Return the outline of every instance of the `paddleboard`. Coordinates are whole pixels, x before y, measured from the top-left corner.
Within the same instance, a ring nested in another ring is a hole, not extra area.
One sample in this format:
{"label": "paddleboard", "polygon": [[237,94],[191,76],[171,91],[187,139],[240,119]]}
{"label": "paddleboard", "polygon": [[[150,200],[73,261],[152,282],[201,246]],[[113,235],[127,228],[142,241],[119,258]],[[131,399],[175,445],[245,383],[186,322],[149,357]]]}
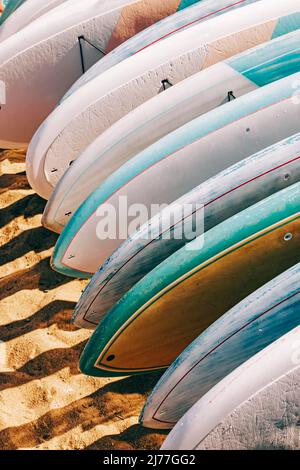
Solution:
{"label": "paddleboard", "polygon": [[[88,197],[71,218],[58,240],[53,257],[53,267],[63,274],[78,277],[89,277],[96,272],[118,247],[144,223],[159,212],[162,205],[169,204],[219,172],[266,147],[299,131],[300,107],[295,105],[296,98],[294,85],[300,78],[298,73],[254,91],[195,119],[161,139],[125,164],[108,178]],[[137,208],[140,216],[136,214]]]}
{"label": "paddleboard", "polygon": [[36,19],[62,3],[67,0],[27,0],[19,6],[13,13],[9,15],[3,23],[0,28],[0,42],[4,40],[24,27],[29,24]]}
{"label": "paddleboard", "polygon": [[37,128],[55,107],[58,101],[75,81],[92,65],[114,47],[149,25],[175,11],[179,4],[178,0],[163,2],[158,0],[91,0],[71,0],[52,10],[1,43],[0,56],[0,79],[6,83],[6,105],[2,107],[0,115],[0,147],[15,148],[28,144]]}
{"label": "paddleboard", "polygon": [[46,228],[60,233],[78,207],[107,177],[115,171],[132,157],[165,135],[200,115],[230,100],[237,98],[250,91],[296,72],[300,71],[300,29],[296,31],[264,44],[218,64],[190,77],[155,97],[147,101],[113,125],[101,135],[76,159],[58,182],[45,209],[42,223]]}
{"label": "paddleboard", "polygon": [[300,182],[256,204],[225,221],[180,249],[142,279],[113,307],[100,323],[87,344],[80,361],[81,371],[88,375],[99,376],[131,375],[167,368],[189,344],[227,311],[253,292],[295,264],[300,261],[300,214],[299,210],[300,194]]}
{"label": "paddleboard", "polygon": [[221,380],[257,353],[296,327],[300,325],[300,263],[262,287],[224,315],[195,340],[174,362],[160,380],[148,399],[140,419],[142,424],[147,427],[168,429],[173,427],[193,405]]}
{"label": "paddleboard", "polygon": [[27,0],[3,0],[4,10],[4,11],[0,17],[0,25],[2,25],[10,15],[26,1]]}
{"label": "paddleboard", "polygon": [[135,54],[157,42],[166,38],[186,28],[234,9],[253,3],[258,0],[203,0],[182,11],[182,7],[188,6],[185,2],[181,2],[181,6],[180,11],[164,19],[134,36],[124,43],[119,46],[92,67],[79,79],[74,84],[65,95],[62,100],[68,97],[84,84],[95,78],[100,74],[127,58]]}
{"label": "paddleboard", "polygon": [[[300,2],[292,0],[272,2],[272,9],[270,0],[263,0],[195,25],[153,45],[115,66],[80,88],[60,104],[39,129],[31,143],[27,159],[27,173],[30,183],[39,194],[47,198],[57,180],[78,156],[97,136],[130,111],[165,89],[167,87],[175,84],[209,66],[266,41],[298,28],[299,10]],[[53,177],[54,181],[45,187],[45,182]],[[48,176],[43,179],[44,171]],[[39,181],[40,187],[36,187]]]}
{"label": "paddleboard", "polygon": [[242,210],[280,190],[300,180],[300,134],[297,134],[227,169],[195,188],[155,216],[123,244],[94,276],[82,295],[75,309],[73,320],[77,327],[94,329],[103,317],[137,282],[174,252],[183,246],[194,237],[201,235],[203,230],[207,231]]}
{"label": "paddleboard", "polygon": [[209,449],[216,450],[300,450],[299,410],[300,408],[300,366],[291,371],[286,373],[246,401],[222,421],[201,443],[196,449],[203,450]]}
{"label": "paddleboard", "polygon": [[[248,423],[242,442],[251,447],[250,439],[253,434],[252,444],[264,442],[273,434],[277,443],[285,430],[289,435],[296,434],[299,438],[299,428],[289,432],[288,427],[295,427],[298,420],[299,386],[299,356],[300,326],[293,330],[250,359],[220,382],[193,406],[186,415],[182,418],[171,432],[162,446],[162,450],[194,450],[199,449],[210,440],[209,436],[212,431],[214,436],[216,432],[226,431],[222,425],[229,424],[232,417],[240,415],[242,421],[236,422],[237,428],[232,428],[231,435],[237,431],[237,446],[241,437],[240,431],[244,424]],[[263,404],[266,406],[260,417],[258,412]],[[250,416],[245,415],[247,408],[252,410]],[[266,420],[261,428],[257,426],[265,419]],[[267,435],[263,432],[269,424]],[[282,421],[275,421],[282,416]],[[259,403],[260,397],[264,402]],[[254,409],[254,404],[259,407]],[[282,433],[278,434],[281,428]]]}

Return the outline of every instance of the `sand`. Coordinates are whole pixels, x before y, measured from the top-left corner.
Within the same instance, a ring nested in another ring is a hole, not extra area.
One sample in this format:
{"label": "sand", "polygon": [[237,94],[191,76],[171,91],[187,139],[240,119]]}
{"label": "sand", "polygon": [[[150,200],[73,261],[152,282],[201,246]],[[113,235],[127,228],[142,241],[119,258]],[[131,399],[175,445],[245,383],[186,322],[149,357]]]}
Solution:
{"label": "sand", "polygon": [[67,278],[52,271],[49,262],[57,236],[41,227],[41,216],[45,202],[30,189],[26,178],[23,152],[0,152],[0,243],[1,247],[0,270],[0,450],[25,449],[56,450],[89,449],[122,450],[145,449],[150,450],[159,449],[166,434],[141,428],[138,424],[138,417],[147,396],[157,381],[160,374],[118,379],[97,379],[84,376],[78,369],[78,358],[91,332],[75,328],[70,322],[72,312],[86,282]]}

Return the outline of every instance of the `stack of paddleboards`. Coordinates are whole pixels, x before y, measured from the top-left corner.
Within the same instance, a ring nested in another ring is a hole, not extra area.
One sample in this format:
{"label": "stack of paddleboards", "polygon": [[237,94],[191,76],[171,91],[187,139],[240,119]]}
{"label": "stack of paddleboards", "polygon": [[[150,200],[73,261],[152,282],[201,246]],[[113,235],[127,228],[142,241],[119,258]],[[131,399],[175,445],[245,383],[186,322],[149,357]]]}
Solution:
{"label": "stack of paddleboards", "polygon": [[114,377],[166,370],[148,399],[140,419],[145,427],[171,430],[163,449],[217,449],[300,448],[300,18],[300,0],[205,0],[199,1],[85,0],[10,0],[0,21],[0,79],[5,85],[6,98],[0,112],[0,148],[27,148],[27,175],[33,189],[47,201],[42,225],[60,234],[52,259],[53,269],[67,276],[91,279],[75,309],[73,320],[76,325],[93,331],[79,363],[84,374],[100,377]]}

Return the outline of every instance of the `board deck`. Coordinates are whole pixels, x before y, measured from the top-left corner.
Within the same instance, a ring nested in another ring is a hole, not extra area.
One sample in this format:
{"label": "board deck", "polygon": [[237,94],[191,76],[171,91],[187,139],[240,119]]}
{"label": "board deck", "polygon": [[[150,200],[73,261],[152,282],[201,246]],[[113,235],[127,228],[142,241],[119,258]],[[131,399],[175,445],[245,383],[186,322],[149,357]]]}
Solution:
{"label": "board deck", "polygon": [[[181,0],[172,0],[164,3],[158,0],[84,0],[73,0],[59,6],[25,27],[1,43],[0,56],[0,79],[6,83],[7,93],[7,100],[0,113],[0,148],[15,148],[27,145],[38,127],[55,107],[61,98],[75,81],[91,66],[111,50],[136,33],[171,13],[175,12]],[[85,39],[97,47],[92,47]]]}
{"label": "board deck", "polygon": [[[300,134],[296,135],[270,147],[229,168],[195,188],[154,217],[124,243],[120,247],[94,276],[82,295],[76,307],[73,318],[74,323],[79,327],[95,329],[99,322],[116,303],[140,280],[160,263],[194,237],[201,234],[203,230],[207,231],[230,217],[276,192],[300,180]],[[189,213],[185,208],[189,207]]]}
{"label": "board deck", "polygon": [[[212,17],[216,17],[230,11],[258,1],[259,0],[241,0],[237,2],[236,0],[202,0],[185,10],[181,9],[175,14],[170,16],[141,32],[116,48],[113,53],[109,54],[99,61],[84,74],[68,91],[62,99],[63,100],[79,89],[83,85],[92,80],[107,70],[121,62],[123,60],[147,48],[158,41],[163,40],[180,31]],[[180,4],[186,8],[186,1]]]}
{"label": "board deck", "polygon": [[[265,420],[263,426],[270,422],[272,410],[272,402],[275,407],[274,411],[279,416],[283,412],[290,426],[295,425],[295,417],[288,413],[285,403],[290,404],[296,408],[299,401],[299,360],[296,348],[299,344],[300,338],[300,328],[299,326],[254,356],[222,380],[191,408],[170,433],[163,445],[162,450],[192,450],[200,449],[205,442],[205,438],[214,430],[218,431],[218,425],[228,423],[227,419],[233,414],[240,413],[243,406],[250,407],[252,412],[260,408],[253,409],[252,404],[260,406],[258,402],[259,398],[269,397],[269,401],[261,418]],[[252,432],[256,433],[251,445],[255,444],[256,438],[263,438],[257,427],[253,427],[255,420],[258,425],[262,421],[257,414],[247,428],[243,441],[250,439]],[[282,400],[282,405],[278,407],[278,392],[281,388],[283,392],[282,398],[287,397],[288,385],[292,385],[288,401]],[[270,398],[268,387],[275,387]],[[272,424],[268,430],[274,430],[275,420]],[[243,425],[247,421],[243,420],[239,424]],[[286,429],[283,421],[281,429]],[[236,429],[239,438],[239,425]],[[265,439],[271,436],[264,434]],[[279,437],[276,432],[277,443]],[[298,380],[295,384],[294,379]]]}
{"label": "board deck", "polygon": [[5,8],[3,13],[0,17],[0,25],[2,25],[11,14],[23,4],[26,0],[4,0],[4,2],[3,3]]}
{"label": "board deck", "polygon": [[[162,204],[169,204],[219,172],[264,148],[299,131],[300,107],[294,105],[294,92],[293,84],[300,78],[298,73],[247,94],[192,121],[166,136],[136,156],[114,173],[88,197],[75,213],[59,238],[53,256],[53,267],[63,274],[78,277],[91,277],[121,244],[131,235],[130,231],[132,219],[127,210],[121,207],[125,197],[128,209],[135,204],[142,204],[145,209],[139,222],[144,223],[158,211]],[[100,217],[100,212],[105,211],[108,206],[114,208],[114,212],[107,222],[113,229],[117,223],[116,233],[109,237],[100,229],[105,217]],[[125,229],[126,234],[119,230],[120,225]]]}
{"label": "board deck", "polygon": [[273,280],[252,294],[224,315],[196,339],[176,360],[162,377],[148,399],[141,417],[141,422],[145,427],[169,429],[173,427],[193,405],[220,381],[238,367],[260,351],[296,327],[300,325],[300,263]]}
{"label": "board deck", "polygon": [[218,64],[190,77],[184,81],[147,101],[110,127],[101,135],[76,159],[58,182],[51,196],[45,209],[42,222],[45,227],[59,233],[68,222],[72,215],[89,195],[110,175],[135,155],[164,136],[197,117],[232,99],[232,95],[237,98],[257,88],[300,71],[300,29],[296,31],[264,44]]}
{"label": "board deck", "polygon": [[277,3],[270,8],[270,0],[263,0],[213,18],[182,31],[126,59],[81,87],[55,109],[39,129],[32,141],[28,153],[28,175],[30,182],[34,170],[34,189],[38,190],[37,181],[45,189],[45,179],[51,185],[47,193],[38,191],[40,195],[47,198],[53,186],[84,149],[109,127],[141,104],[164,90],[166,80],[173,85],[198,72],[214,64],[271,39],[299,28],[299,6],[292,0]]}
{"label": "board deck", "polygon": [[243,299],[281,273],[300,261],[300,215],[299,211],[300,191],[300,182],[254,205],[225,221],[180,249],[147,275],[127,293],[100,323],[86,346],[80,361],[81,370],[88,375],[101,376],[113,376],[142,373],[167,368],[185,348],[214,322]]}
{"label": "board deck", "polygon": [[13,13],[8,16],[2,24],[0,23],[0,42],[2,42],[13,34],[21,30],[21,29],[52,9],[58,6],[62,3],[68,0],[27,0],[18,7]]}

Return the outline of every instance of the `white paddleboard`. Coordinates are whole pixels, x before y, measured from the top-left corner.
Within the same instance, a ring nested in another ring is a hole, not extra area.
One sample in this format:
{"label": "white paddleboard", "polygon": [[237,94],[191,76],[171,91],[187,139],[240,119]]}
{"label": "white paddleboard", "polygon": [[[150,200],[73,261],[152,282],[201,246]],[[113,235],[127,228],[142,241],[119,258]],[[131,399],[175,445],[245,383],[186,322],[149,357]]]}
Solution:
{"label": "white paddleboard", "polygon": [[[281,388],[287,392],[292,384],[291,397],[296,407],[299,401],[300,337],[300,326],[293,330],[256,355],[230,374],[212,389],[191,408],[173,429],[162,446],[162,450],[192,450],[200,449],[211,432],[225,421],[233,413],[239,413],[238,408],[247,402],[253,410],[250,400],[254,403],[256,395],[269,396],[269,400],[274,402],[275,409],[279,412],[284,411],[282,405],[278,408],[278,398],[277,393]],[[277,392],[270,396],[267,390],[269,386]],[[288,424],[293,425],[294,417]],[[270,420],[270,415],[266,414],[266,418]],[[279,385],[273,385],[276,381]],[[252,421],[252,431],[254,425]]]}
{"label": "white paddleboard", "polygon": [[[88,70],[68,91],[62,99],[65,99],[86,83],[125,59],[135,54],[157,42],[163,40],[184,29],[211,18],[225,13],[231,10],[243,7],[258,0],[224,0],[201,0],[187,9],[185,9],[177,12],[134,36],[124,43],[119,46]],[[186,1],[183,6],[188,6]]]}
{"label": "white paddleboard", "polygon": [[27,0],[2,0],[0,3],[1,6],[0,11],[0,25],[2,25],[10,15],[26,1]]}
{"label": "white paddleboard", "polygon": [[49,229],[60,233],[69,220],[71,216],[80,205],[106,178],[132,157],[165,135],[198,116],[228,101],[239,97],[254,89],[291,74],[300,71],[300,29],[291,33],[252,49],[218,64],[190,77],[149,100],[115,123],[95,140],[72,164],[57,184],[47,204],[43,218],[43,225]]}
{"label": "white paddleboard", "polygon": [[70,164],[97,136],[130,111],[163,90],[166,82],[174,84],[213,64],[291,30],[297,18],[291,15],[299,10],[300,0],[281,0],[275,3],[270,0],[262,0],[192,27],[166,39],[129,58],[82,86],[67,99],[63,101],[42,125],[32,140],[27,157],[27,175],[32,186],[41,196],[48,198],[53,188]]}

